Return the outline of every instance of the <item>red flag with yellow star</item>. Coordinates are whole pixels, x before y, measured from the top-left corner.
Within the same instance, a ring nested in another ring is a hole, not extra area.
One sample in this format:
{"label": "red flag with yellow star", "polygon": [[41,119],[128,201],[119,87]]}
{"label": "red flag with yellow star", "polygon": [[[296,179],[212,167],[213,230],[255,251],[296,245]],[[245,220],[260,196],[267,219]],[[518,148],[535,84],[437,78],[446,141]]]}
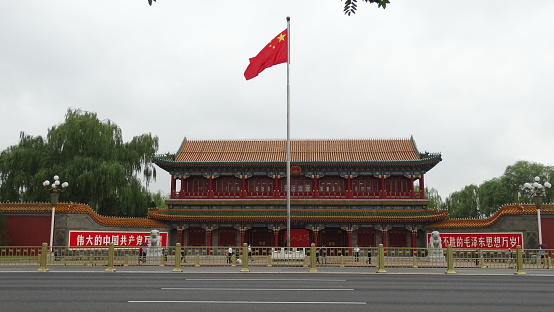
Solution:
{"label": "red flag with yellow star", "polygon": [[250,63],[244,74],[246,81],[255,77],[265,69],[275,65],[287,62],[287,56],[288,52],[287,45],[288,47],[287,29],[285,29],[265,46],[256,56],[250,59]]}

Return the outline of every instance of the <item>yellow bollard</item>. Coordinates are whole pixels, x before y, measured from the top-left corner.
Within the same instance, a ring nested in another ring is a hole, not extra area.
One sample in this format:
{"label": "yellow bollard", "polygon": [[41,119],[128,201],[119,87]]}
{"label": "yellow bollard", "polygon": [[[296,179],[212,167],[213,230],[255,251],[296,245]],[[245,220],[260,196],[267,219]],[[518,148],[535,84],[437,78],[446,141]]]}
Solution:
{"label": "yellow bollard", "polygon": [[110,245],[108,249],[108,262],[107,267],[105,270],[105,272],[114,272],[116,271],[114,267],[114,247],[113,243],[110,243]]}
{"label": "yellow bollard", "polygon": [[267,266],[270,267],[272,267],[272,257],[270,256],[268,256],[268,262]]}
{"label": "yellow bollard", "polygon": [[123,266],[126,267],[128,267],[128,261],[129,257],[127,253],[124,255],[124,262]]}
{"label": "yellow bollard", "polygon": [[414,253],[413,258],[413,263],[412,268],[418,268],[417,261],[417,257]]}
{"label": "yellow bollard", "polygon": [[181,260],[182,262],[181,255],[181,247],[180,243],[178,243],[176,244],[175,253],[175,266],[173,270],[171,271],[176,272],[183,272],[183,270],[181,268]]}
{"label": "yellow bollard", "polygon": [[316,265],[316,252],[315,243],[311,243],[310,250],[310,268],[309,272],[312,273],[313,273],[317,272]]}
{"label": "yellow bollard", "polygon": [[447,269],[445,273],[446,274],[456,274],[456,272],[454,269],[454,263],[453,250],[451,245],[448,245],[447,248]]}
{"label": "yellow bollard", "polygon": [[378,247],[378,269],[376,273],[384,273],[388,272],[384,269],[385,264],[384,261],[384,249],[383,244],[379,244]]}
{"label": "yellow bollard", "polygon": [[481,255],[479,259],[481,260],[479,260],[480,262],[480,268],[485,268],[487,267],[485,263],[485,260],[483,255]]}
{"label": "yellow bollard", "polygon": [[93,264],[93,256],[91,252],[89,255],[89,259],[87,265],[88,266],[92,266]]}
{"label": "yellow bollard", "polygon": [[241,272],[250,272],[249,268],[248,267],[248,247],[247,243],[245,243],[243,244],[242,253],[242,258],[241,256],[242,265]]}
{"label": "yellow bollard", "polygon": [[47,272],[50,270],[46,267],[47,249],[47,243],[43,243],[41,248],[41,252],[39,256],[39,267],[37,271],[40,272]]}
{"label": "yellow bollard", "polygon": [[339,267],[343,267],[345,266],[344,263],[344,259],[343,255],[340,255],[340,263]]}
{"label": "yellow bollard", "polygon": [[522,250],[520,245],[519,245],[517,246],[516,247],[516,272],[513,274],[518,275],[526,275],[526,274],[523,270],[523,255]]}

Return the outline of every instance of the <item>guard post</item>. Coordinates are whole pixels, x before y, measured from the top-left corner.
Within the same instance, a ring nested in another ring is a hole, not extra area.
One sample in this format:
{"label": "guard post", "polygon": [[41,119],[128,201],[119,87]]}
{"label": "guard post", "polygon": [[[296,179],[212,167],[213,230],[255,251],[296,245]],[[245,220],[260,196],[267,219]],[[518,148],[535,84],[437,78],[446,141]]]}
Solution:
{"label": "guard post", "polygon": [[317,272],[316,265],[316,250],[315,243],[311,243],[310,248],[310,268],[309,272],[312,273],[313,273]]}
{"label": "guard post", "polygon": [[175,249],[175,262],[174,269],[171,271],[176,272],[183,272],[183,270],[181,268],[181,260],[182,262],[181,255],[182,257],[181,250],[181,244],[179,243],[177,243]]}
{"label": "guard post", "polygon": [[526,275],[526,274],[523,270],[523,255],[522,250],[520,245],[517,245],[516,248],[516,272],[513,274],[518,275]]}
{"label": "guard post", "polygon": [[378,269],[376,273],[387,273],[387,272],[384,268],[384,248],[383,244],[379,244],[378,247]]}
{"label": "guard post", "polygon": [[42,243],[41,250],[41,252],[39,256],[39,268],[36,270],[39,272],[47,272],[50,270],[46,267],[47,257],[47,243]]}
{"label": "guard post", "polygon": [[241,256],[242,261],[242,265],[241,272],[250,272],[249,268],[248,267],[248,247],[247,243],[244,243],[242,249],[242,258]]}
{"label": "guard post", "polygon": [[448,245],[447,248],[447,269],[445,272],[445,274],[456,274],[456,272],[454,269],[454,263],[453,250],[451,245]]}
{"label": "guard post", "polygon": [[110,243],[108,250],[108,260],[107,267],[105,270],[105,272],[116,272],[116,270],[114,267],[114,244],[112,243]]}

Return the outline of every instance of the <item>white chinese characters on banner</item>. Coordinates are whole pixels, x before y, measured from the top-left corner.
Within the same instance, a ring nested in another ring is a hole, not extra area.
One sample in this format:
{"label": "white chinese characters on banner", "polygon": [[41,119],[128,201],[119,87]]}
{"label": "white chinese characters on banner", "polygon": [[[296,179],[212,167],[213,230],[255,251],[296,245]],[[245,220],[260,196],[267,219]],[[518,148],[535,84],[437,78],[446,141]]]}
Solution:
{"label": "white chinese characters on banner", "polygon": [[[77,248],[96,248],[107,247],[113,243],[115,248],[128,248],[139,247],[144,243],[148,243],[150,236],[150,232],[103,232],[81,231],[70,231],[69,240],[69,246]],[[167,232],[160,232],[160,238],[162,246],[166,246],[167,242]]]}
{"label": "white chinese characters on banner", "polygon": [[[444,248],[450,245],[454,248],[471,249],[515,249],[518,245],[523,247],[523,233],[440,233],[442,246]],[[428,241],[430,238],[430,234],[428,234]]]}

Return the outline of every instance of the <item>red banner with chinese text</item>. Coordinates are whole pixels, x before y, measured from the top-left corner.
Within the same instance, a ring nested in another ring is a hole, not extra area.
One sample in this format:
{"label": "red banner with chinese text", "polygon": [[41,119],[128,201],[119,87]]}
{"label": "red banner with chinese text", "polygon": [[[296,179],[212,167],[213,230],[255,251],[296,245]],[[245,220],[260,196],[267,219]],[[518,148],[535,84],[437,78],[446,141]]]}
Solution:
{"label": "red banner with chinese text", "polygon": [[[519,245],[523,247],[523,233],[441,233],[440,234],[442,248],[446,248],[450,244],[453,248],[464,249],[514,249]],[[431,233],[427,233],[427,241],[429,245]]]}
{"label": "red banner with chinese text", "polygon": [[[114,248],[138,248],[144,243],[148,243],[150,236],[150,232],[125,232],[103,231],[69,231],[69,247],[74,248],[105,248],[109,247],[110,243],[114,243]],[[167,246],[168,232],[160,232],[160,242],[162,247]]]}

